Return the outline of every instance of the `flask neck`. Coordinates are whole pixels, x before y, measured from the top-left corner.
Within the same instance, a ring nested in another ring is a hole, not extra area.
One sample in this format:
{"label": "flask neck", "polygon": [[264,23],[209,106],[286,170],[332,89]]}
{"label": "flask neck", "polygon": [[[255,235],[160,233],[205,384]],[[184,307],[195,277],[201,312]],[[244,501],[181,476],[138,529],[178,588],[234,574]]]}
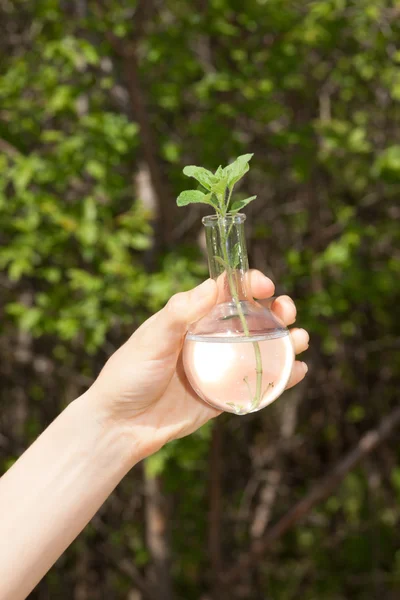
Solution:
{"label": "flask neck", "polygon": [[217,281],[218,287],[218,303],[225,302],[235,302],[251,299],[248,277],[249,268],[244,228],[245,214],[237,213],[233,215],[228,214],[223,217],[216,215],[204,217],[202,221],[205,227],[209,270],[211,278]]}

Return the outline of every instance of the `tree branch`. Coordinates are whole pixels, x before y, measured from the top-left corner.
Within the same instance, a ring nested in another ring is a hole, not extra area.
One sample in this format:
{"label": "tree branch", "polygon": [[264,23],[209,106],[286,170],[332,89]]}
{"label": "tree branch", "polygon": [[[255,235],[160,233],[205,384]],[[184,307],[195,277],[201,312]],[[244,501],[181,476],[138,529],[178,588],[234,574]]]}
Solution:
{"label": "tree branch", "polygon": [[[137,49],[146,32],[147,25],[155,11],[154,0],[139,0],[134,17],[134,24],[130,38],[126,39],[119,38],[111,31],[106,31],[106,37],[112,47],[121,60],[123,74],[129,98],[132,115],[139,126],[141,147],[144,159],[148,166],[151,182],[157,201],[157,213],[154,225],[155,229],[155,251],[164,244],[172,241],[176,212],[175,203],[167,181],[162,172],[161,160],[158,154],[159,144],[152,125],[148,109],[148,104],[145,90],[140,78],[139,61]],[[96,10],[98,14],[104,13],[105,9],[101,0],[97,0]]]}
{"label": "tree branch", "polygon": [[139,76],[139,67],[136,54],[137,53],[133,52],[129,55],[122,57],[124,74],[133,114],[140,128],[140,138],[143,155],[148,167],[151,181],[157,201],[158,215],[156,226],[156,237],[157,241],[169,241],[171,232],[173,231],[175,219],[175,204],[170,193],[168,183],[163,176],[160,160],[157,151],[158,145],[149,116],[145,94]]}
{"label": "tree branch", "polygon": [[260,539],[262,538],[271,518],[274,504],[277,498],[284,471],[284,449],[289,441],[293,437],[297,422],[297,416],[298,406],[303,393],[302,388],[296,388],[288,393],[288,400],[283,405],[280,427],[280,436],[281,440],[286,442],[283,447],[278,444],[274,443],[274,455],[271,461],[274,465],[274,468],[268,468],[266,480],[260,495],[260,501],[254,512],[254,516],[251,528],[251,535],[253,539]]}
{"label": "tree branch", "polygon": [[144,469],[146,502],[145,506],[146,522],[146,541],[152,560],[148,568],[148,574],[149,584],[155,591],[155,597],[159,600],[173,600],[173,589],[170,562],[170,548],[167,533],[167,525],[168,517],[166,513],[166,499],[163,493],[161,479],[159,476],[151,476]]}
{"label": "tree branch", "polygon": [[252,543],[249,552],[240,557],[236,565],[224,574],[222,578],[225,584],[233,582],[240,578],[242,572],[252,565],[256,559],[260,558],[264,553],[268,551],[272,544],[281,537],[309,513],[316,504],[327,498],[332,491],[336,488],[347,474],[366,456],[391,435],[393,431],[400,423],[400,407],[397,407],[383,419],[377,428],[366,433],[352,450],[339,461],[327,475],[317,482],[308,494],[291,508],[277,523],[268,530],[263,538]]}
{"label": "tree branch", "polygon": [[213,590],[212,597],[216,598],[220,596],[219,589],[219,579],[222,568],[221,543],[221,522],[222,500],[221,480],[222,462],[221,448],[222,444],[222,422],[218,418],[213,425],[210,453],[210,462],[209,471],[210,475],[209,488],[209,530],[208,541],[210,561],[212,586]]}

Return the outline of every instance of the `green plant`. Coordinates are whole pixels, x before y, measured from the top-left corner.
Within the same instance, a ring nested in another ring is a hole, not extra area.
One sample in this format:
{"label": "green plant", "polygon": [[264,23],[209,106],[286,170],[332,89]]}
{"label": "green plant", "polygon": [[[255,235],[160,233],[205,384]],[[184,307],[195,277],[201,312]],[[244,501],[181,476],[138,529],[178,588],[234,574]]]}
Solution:
{"label": "green plant", "polygon": [[220,166],[214,173],[202,167],[194,166],[187,166],[182,170],[186,176],[194,178],[199,184],[200,189],[183,191],[178,197],[177,202],[178,206],[183,206],[194,203],[204,203],[213,207],[218,215],[222,218],[228,214],[235,214],[256,198],[256,196],[252,196],[242,200],[232,200],[232,193],[235,185],[249,170],[249,162],[254,154],[246,154],[238,157],[235,161],[224,168]]}
{"label": "green plant", "polygon": [[[227,215],[234,215],[257,197],[252,196],[242,200],[232,200],[232,194],[235,184],[249,171],[249,162],[254,154],[246,154],[240,156],[232,163],[225,167],[220,166],[214,173],[202,167],[194,166],[186,166],[183,171],[186,176],[194,178],[199,184],[200,189],[183,191],[177,198],[178,207],[194,203],[204,203],[213,207],[218,217],[218,224],[221,241],[222,258],[214,255],[215,260],[221,264],[225,270],[232,298],[234,303],[246,337],[250,337],[249,327],[240,302],[234,271],[237,265],[235,247],[233,252],[229,253],[228,243],[229,235],[233,224],[233,220],[226,232],[225,219]],[[249,412],[258,408],[262,397],[262,378],[263,374],[261,354],[258,342],[252,342],[255,356],[256,386],[255,394],[252,393],[249,383],[245,377],[244,380],[249,390],[251,401]],[[243,407],[228,403],[238,413],[242,413]]]}

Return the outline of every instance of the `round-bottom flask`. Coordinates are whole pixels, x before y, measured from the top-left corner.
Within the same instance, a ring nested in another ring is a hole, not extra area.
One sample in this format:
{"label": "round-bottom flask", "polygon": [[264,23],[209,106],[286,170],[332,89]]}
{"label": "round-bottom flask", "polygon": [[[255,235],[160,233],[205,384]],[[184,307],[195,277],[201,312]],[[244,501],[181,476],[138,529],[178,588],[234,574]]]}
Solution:
{"label": "round-bottom flask", "polygon": [[245,214],[228,215],[224,217],[210,216],[204,218],[210,274],[217,281],[218,291],[217,303],[210,313],[192,325],[187,334],[183,349],[183,361],[186,374],[192,387],[202,399],[217,409],[241,415],[260,410],[278,398],[285,389],[293,366],[294,352],[288,329],[282,324],[272,312],[252,299],[249,289],[249,272],[244,233]]}

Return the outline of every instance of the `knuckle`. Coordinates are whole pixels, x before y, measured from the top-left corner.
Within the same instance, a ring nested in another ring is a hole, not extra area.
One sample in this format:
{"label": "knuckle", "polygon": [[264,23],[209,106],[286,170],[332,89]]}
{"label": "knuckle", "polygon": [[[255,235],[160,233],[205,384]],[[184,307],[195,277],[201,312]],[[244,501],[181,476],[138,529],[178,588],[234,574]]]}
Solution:
{"label": "knuckle", "polygon": [[167,303],[165,309],[167,313],[175,315],[182,313],[185,309],[187,303],[186,300],[186,295],[183,291],[172,296]]}

